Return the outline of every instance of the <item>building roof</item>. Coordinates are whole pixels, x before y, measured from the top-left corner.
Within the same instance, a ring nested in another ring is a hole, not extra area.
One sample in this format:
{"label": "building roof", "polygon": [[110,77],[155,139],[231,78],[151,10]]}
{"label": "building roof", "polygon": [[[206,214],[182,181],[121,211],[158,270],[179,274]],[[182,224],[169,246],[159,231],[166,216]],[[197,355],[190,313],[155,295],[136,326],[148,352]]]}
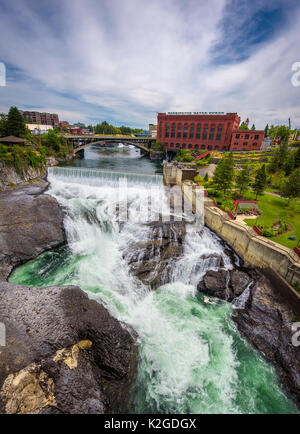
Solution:
{"label": "building roof", "polygon": [[6,137],[0,138],[0,142],[5,143],[25,143],[26,141],[27,140],[23,139],[13,136],[8,136]]}

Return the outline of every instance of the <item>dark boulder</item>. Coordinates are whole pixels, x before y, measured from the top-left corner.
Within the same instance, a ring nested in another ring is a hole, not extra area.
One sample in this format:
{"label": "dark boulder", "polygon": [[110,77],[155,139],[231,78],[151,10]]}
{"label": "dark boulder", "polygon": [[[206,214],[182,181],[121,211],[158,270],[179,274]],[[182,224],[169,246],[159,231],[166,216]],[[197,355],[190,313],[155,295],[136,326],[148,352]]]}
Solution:
{"label": "dark boulder", "polygon": [[230,273],[230,281],[229,283],[232,289],[234,297],[236,297],[240,296],[252,280],[251,278],[246,272],[238,270],[232,270],[228,273]]}
{"label": "dark boulder", "polygon": [[211,270],[207,271],[203,279],[199,283],[197,287],[198,290],[207,294],[226,301],[230,302],[241,295],[249,284],[252,282],[252,278],[244,271],[238,269],[229,271],[221,268],[217,270]]}
{"label": "dark boulder", "polygon": [[218,271],[212,270],[207,271],[203,279],[199,283],[197,287],[198,290],[208,295],[216,297],[227,301],[232,300],[232,292],[228,285],[228,272],[224,269],[219,269]]}
{"label": "dark boulder", "polygon": [[123,325],[116,319],[100,304],[89,299],[86,294],[75,286],[34,288],[0,282],[0,320],[6,326],[6,346],[0,349],[0,410],[4,413],[96,413],[128,411],[131,384],[136,373],[136,336],[131,327]]}
{"label": "dark boulder", "polygon": [[6,280],[13,268],[18,265],[36,257],[41,253],[45,251],[65,243],[65,234],[63,226],[63,220],[64,216],[63,212],[55,198],[43,193],[49,184],[44,181],[39,181],[38,183],[10,191],[0,193],[0,280]]}
{"label": "dark boulder", "polygon": [[143,283],[150,286],[153,290],[162,285],[170,282],[172,267],[172,262],[182,256],[184,247],[183,244],[186,232],[186,222],[158,222],[147,223],[149,230],[146,235],[147,239],[141,242],[131,244],[124,253],[123,256],[129,264],[131,273],[139,279]]}
{"label": "dark boulder", "polygon": [[300,322],[300,317],[296,317],[294,312],[289,308],[285,299],[273,285],[265,276],[261,276],[255,285],[251,286],[248,296],[248,300],[244,303],[242,308],[235,308],[232,317],[241,333],[263,354],[265,358],[275,366],[282,382],[288,392],[300,406],[300,347],[293,345],[292,338],[294,333],[293,326],[294,322]]}

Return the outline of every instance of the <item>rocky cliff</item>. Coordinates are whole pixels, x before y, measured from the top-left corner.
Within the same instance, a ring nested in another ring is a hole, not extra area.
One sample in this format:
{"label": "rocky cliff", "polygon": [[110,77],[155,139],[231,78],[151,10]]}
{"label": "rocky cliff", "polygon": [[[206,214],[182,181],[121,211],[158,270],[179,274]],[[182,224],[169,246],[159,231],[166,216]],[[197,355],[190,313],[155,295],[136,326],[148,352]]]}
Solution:
{"label": "rocky cliff", "polygon": [[34,258],[44,251],[48,250],[64,243],[65,241],[65,235],[63,225],[63,212],[56,200],[52,197],[43,193],[49,184],[41,180],[33,184],[25,186],[12,190],[0,193],[0,280],[6,280],[13,268],[18,265]]}
{"label": "rocky cliff", "polygon": [[23,184],[34,179],[38,179],[46,175],[46,169],[37,169],[30,167],[25,168],[21,175],[16,171],[14,167],[6,166],[0,161],[0,191],[7,190]]}
{"label": "rocky cliff", "polygon": [[9,414],[48,413],[99,413],[128,411],[130,388],[136,369],[136,357],[135,334],[130,328],[119,323],[102,305],[89,299],[86,294],[75,286],[34,288],[0,282],[0,319],[6,326],[6,347],[1,347],[0,358],[0,412]]}

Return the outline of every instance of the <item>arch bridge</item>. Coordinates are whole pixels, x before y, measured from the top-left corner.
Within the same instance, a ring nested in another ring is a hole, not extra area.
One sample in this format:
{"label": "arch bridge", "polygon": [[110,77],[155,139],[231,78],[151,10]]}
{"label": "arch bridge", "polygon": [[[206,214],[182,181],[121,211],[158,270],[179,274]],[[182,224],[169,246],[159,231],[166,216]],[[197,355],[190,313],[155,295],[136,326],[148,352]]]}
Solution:
{"label": "arch bridge", "polygon": [[150,146],[154,139],[150,137],[143,137],[121,136],[96,136],[88,135],[90,136],[78,135],[74,136],[64,135],[63,137],[70,143],[72,143],[73,147],[74,153],[77,153],[92,145],[96,144],[101,145],[121,143],[134,145],[136,147],[140,149],[145,153],[150,153]]}

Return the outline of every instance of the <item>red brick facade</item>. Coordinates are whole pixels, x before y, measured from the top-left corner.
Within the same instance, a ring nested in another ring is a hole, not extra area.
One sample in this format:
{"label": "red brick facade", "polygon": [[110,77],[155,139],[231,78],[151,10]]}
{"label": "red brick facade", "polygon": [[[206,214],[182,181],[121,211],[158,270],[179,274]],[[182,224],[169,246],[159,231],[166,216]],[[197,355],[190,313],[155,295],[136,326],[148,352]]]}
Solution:
{"label": "red brick facade", "polygon": [[233,151],[237,150],[240,151],[258,150],[262,147],[262,142],[264,139],[264,130],[242,130],[236,129],[232,131],[230,147],[229,149]]}
{"label": "red brick facade", "polygon": [[[247,141],[240,137],[239,141],[234,139],[237,133],[240,122],[240,117],[235,113],[219,114],[174,114],[158,113],[158,120],[157,140],[161,142],[165,149],[171,150],[186,149],[201,149],[223,151],[227,151],[231,149],[241,150],[259,149],[263,138],[263,131],[253,132],[249,131],[250,135],[256,134],[260,137],[256,140],[250,139]],[[247,142],[247,147],[243,146],[243,142]],[[244,131],[242,131],[240,136],[244,135]],[[254,142],[259,143],[253,147]],[[234,143],[240,143],[237,147]]]}

